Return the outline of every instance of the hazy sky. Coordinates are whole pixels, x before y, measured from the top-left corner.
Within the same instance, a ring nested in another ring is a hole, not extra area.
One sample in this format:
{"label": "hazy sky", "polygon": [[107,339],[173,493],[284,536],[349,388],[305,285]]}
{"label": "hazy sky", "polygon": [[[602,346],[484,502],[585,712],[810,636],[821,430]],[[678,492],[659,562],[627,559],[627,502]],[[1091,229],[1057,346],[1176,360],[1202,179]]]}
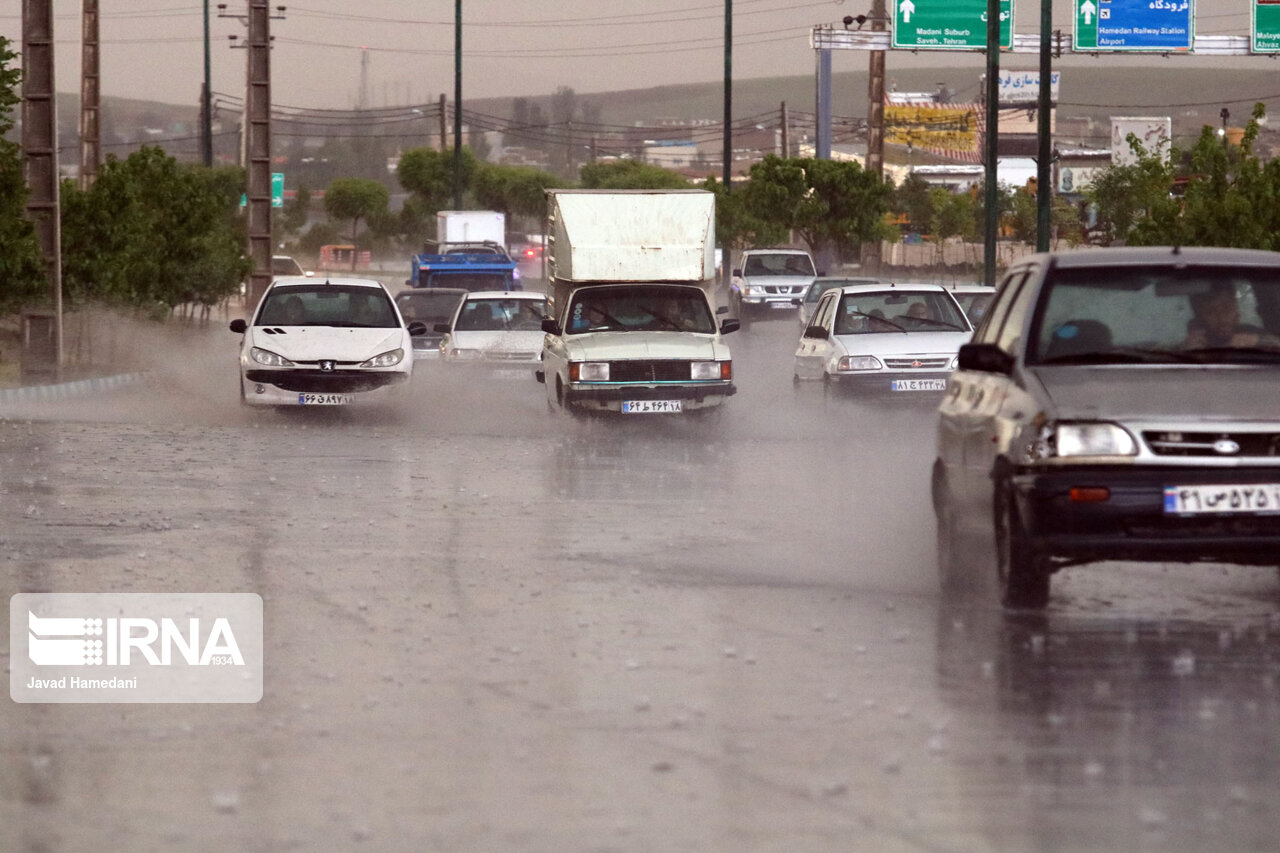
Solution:
{"label": "hazy sky", "polygon": [[[561,84],[583,93],[723,79],[724,1],[708,0],[463,0],[464,42],[464,98],[548,94]],[[453,3],[449,0],[281,0],[287,7],[283,20],[272,20],[273,102],[292,107],[346,108],[358,104],[363,84],[369,106],[419,104],[453,92]],[[100,0],[102,94],[195,104],[203,76],[203,3],[180,0]],[[734,0],[734,78],[813,74],[814,55],[807,38],[814,25],[837,24],[845,16],[870,11],[871,0]],[[244,26],[235,18],[218,18],[216,3],[211,4],[212,90],[241,97],[244,85],[244,50],[231,49],[228,34],[245,35]],[[55,0],[59,91],[77,92],[80,61],[81,0]],[[1197,31],[1202,34],[1248,34],[1252,0],[1198,0]],[[889,58],[890,69],[924,64],[981,65],[980,55],[894,53]],[[1016,0],[1015,25],[1019,33],[1038,32],[1041,0]],[[20,3],[9,0],[0,14],[0,34],[20,45]],[[866,67],[864,52],[841,51],[833,64],[836,71]],[[1054,24],[1069,33],[1073,6],[1071,0],[1055,0]],[[1179,57],[1163,61],[1186,63],[1265,63],[1261,57],[1244,60]],[[1005,67],[1034,67],[1034,55],[1005,60]],[[1108,57],[1102,61],[1077,58],[1059,63],[1158,61]],[[228,10],[243,14],[248,3],[230,0]],[[954,0],[916,0],[918,6]]]}

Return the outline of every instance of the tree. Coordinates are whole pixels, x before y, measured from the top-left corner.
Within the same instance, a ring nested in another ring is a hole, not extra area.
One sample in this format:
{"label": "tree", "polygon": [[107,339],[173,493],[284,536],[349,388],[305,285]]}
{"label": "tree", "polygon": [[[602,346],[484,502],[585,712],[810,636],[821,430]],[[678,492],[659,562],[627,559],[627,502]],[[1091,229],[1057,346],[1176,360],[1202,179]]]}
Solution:
{"label": "tree", "polygon": [[[351,221],[351,240],[354,245],[357,241],[359,223],[362,219],[368,221],[385,213],[389,202],[389,192],[383,184],[377,181],[361,178],[346,178],[333,181],[326,192],[325,199],[325,209],[331,219]],[[352,269],[356,269],[356,253],[352,252]]]}
{"label": "tree", "polygon": [[[452,206],[454,195],[454,160],[452,148],[439,151],[428,148],[406,150],[400,159],[397,174],[401,187],[412,194],[401,211],[399,226],[402,234],[411,242],[417,242],[434,234],[434,217],[437,212]],[[469,188],[479,164],[470,150],[464,147],[461,156],[462,188],[464,192]]]}
{"label": "tree", "polygon": [[580,184],[585,189],[684,189],[691,188],[690,182],[682,176],[667,169],[633,160],[619,160],[584,164],[580,170]]}
{"label": "tree", "polygon": [[243,254],[244,241],[237,214],[243,178],[239,169],[212,169],[180,164],[158,148],[144,147],[124,160],[109,155],[91,189],[83,192],[67,181],[62,186],[62,234],[64,294],[71,300],[94,299],[145,307],[161,304],[170,308],[187,301],[210,305],[235,292],[252,267]]}
{"label": "tree", "polygon": [[540,221],[545,211],[545,191],[550,188],[563,187],[569,183],[551,173],[532,167],[484,164],[479,164],[473,176],[472,188],[477,204],[483,209],[502,211],[511,219],[517,217]]}
{"label": "tree", "polygon": [[916,232],[924,232],[930,229],[934,211],[931,200],[931,185],[925,180],[913,172],[892,192],[890,204],[892,211],[906,216],[912,230]]}
{"label": "tree", "polygon": [[724,184],[713,177],[708,177],[701,187],[716,195],[716,236],[728,257],[752,246],[763,246],[785,242],[787,230],[775,222],[762,219],[755,215],[746,202],[744,192],[727,192]]}
{"label": "tree", "polygon": [[9,67],[16,54],[11,51],[8,40],[0,36],[0,312],[8,312],[44,298],[49,289],[40,250],[31,222],[25,217],[25,206],[28,198],[20,146],[4,137],[13,127],[12,110],[19,101],[17,90],[20,79],[20,69]]}
{"label": "tree", "polygon": [[878,176],[861,168],[857,163],[804,158],[783,158],[770,155],[750,168],[750,182],[745,191],[748,210],[757,218],[797,232],[816,256],[833,247],[844,256],[863,242],[882,239],[890,233],[884,221],[892,188]]}

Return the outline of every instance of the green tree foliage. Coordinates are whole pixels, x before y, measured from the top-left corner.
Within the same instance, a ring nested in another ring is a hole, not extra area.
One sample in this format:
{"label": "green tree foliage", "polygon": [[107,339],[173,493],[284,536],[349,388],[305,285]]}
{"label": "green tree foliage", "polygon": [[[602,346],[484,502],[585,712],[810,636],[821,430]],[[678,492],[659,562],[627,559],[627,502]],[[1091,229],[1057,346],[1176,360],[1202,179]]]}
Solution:
{"label": "green tree foliage", "polygon": [[472,192],[480,209],[501,211],[510,218],[518,217],[540,221],[545,211],[545,191],[550,188],[564,187],[569,183],[551,173],[533,167],[483,164],[478,165],[473,177]]}
{"label": "green tree foliage", "polygon": [[[408,150],[401,156],[397,171],[399,182],[404,189],[418,197],[424,211],[429,211],[431,216],[439,210],[448,209],[453,204],[454,192],[454,160],[452,147],[439,152],[428,147]],[[469,188],[478,163],[471,151],[463,147],[461,159],[462,187],[464,191]]]}
{"label": "green tree foliage", "polygon": [[72,300],[93,299],[139,306],[165,305],[171,308],[186,301],[213,304],[236,291],[252,265],[243,255],[243,236],[237,224],[237,208],[243,183],[238,171],[182,165],[158,148],[144,147],[123,161],[109,155],[91,189],[82,192],[69,182],[62,184],[62,234],[64,295]]}
{"label": "green tree foliage", "polygon": [[389,190],[380,182],[363,178],[345,178],[333,181],[325,193],[325,209],[331,220],[351,221],[350,237],[353,244],[357,241],[360,220],[373,220],[386,213],[389,202]]}
{"label": "green tree foliage", "polygon": [[766,246],[785,242],[787,234],[786,228],[779,223],[757,217],[747,203],[745,192],[727,192],[725,186],[713,177],[709,177],[700,186],[716,195],[716,239],[726,251],[735,253],[754,246]]}
{"label": "green tree foliage", "polygon": [[914,172],[907,176],[903,183],[894,189],[890,199],[891,210],[896,213],[905,215],[914,231],[921,232],[930,230],[934,211],[932,201],[930,184]]}
{"label": "green tree foliage", "polygon": [[1138,222],[1168,203],[1169,195],[1174,179],[1174,171],[1170,160],[1145,152],[1131,135],[1131,143],[1140,155],[1138,161],[1132,165],[1117,165],[1104,170],[1096,177],[1086,195],[1096,212],[1099,229],[1106,235],[1103,241],[1108,244],[1127,241]]}
{"label": "green tree foliage", "polygon": [[10,48],[8,40],[0,36],[0,311],[8,312],[43,299],[49,290],[40,251],[31,222],[25,217],[25,206],[28,198],[22,163],[22,152],[19,145],[4,138],[13,127],[12,111],[19,100],[17,92],[20,76],[20,69],[9,67],[16,55]]}
{"label": "green tree foliage", "polygon": [[653,165],[631,160],[619,160],[584,164],[580,170],[580,185],[587,189],[688,189],[693,187],[689,181],[675,172]]}
{"label": "green tree foliage", "polygon": [[890,235],[883,216],[888,211],[892,187],[875,174],[865,171],[858,163],[805,158],[786,159],[770,155],[751,168],[746,203],[752,215],[798,233],[814,254],[833,247],[843,255],[851,254],[862,242],[878,240]]}
{"label": "green tree foliage", "polygon": [[282,216],[277,219],[273,217],[273,222],[278,221],[283,234],[290,235],[299,233],[306,224],[312,197],[309,187],[304,184],[297,188],[294,198],[285,201],[282,211]]}

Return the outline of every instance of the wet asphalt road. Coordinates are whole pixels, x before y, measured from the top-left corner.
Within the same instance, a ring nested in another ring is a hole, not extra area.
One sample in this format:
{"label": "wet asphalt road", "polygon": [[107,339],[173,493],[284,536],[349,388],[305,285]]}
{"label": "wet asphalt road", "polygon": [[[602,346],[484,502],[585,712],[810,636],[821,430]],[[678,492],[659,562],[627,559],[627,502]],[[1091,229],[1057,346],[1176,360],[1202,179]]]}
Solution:
{"label": "wet asphalt road", "polygon": [[1275,850],[1280,823],[1280,590],[1274,571],[1243,567],[1110,564],[1067,571],[1044,615],[1004,615],[989,581],[964,600],[943,601],[937,588],[927,482],[934,424],[928,407],[863,408],[790,386],[793,324],[774,320],[732,336],[740,392],[721,422],[552,419],[536,383],[481,384],[421,370],[411,405],[399,412],[324,411],[248,416],[234,401],[234,335],[218,330],[193,338],[197,353],[144,390],[11,412],[0,423],[0,591],[15,592],[258,592],[265,600],[266,694],[258,705],[4,705],[0,715],[0,850],[11,851],[1117,851]]}

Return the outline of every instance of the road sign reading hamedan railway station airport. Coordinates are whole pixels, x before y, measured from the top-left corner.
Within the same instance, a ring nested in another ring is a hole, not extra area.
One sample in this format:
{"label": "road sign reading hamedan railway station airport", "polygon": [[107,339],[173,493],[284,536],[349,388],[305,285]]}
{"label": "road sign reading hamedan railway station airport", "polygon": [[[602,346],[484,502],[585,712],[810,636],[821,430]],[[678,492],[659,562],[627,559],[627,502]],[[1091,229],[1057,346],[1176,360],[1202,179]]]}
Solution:
{"label": "road sign reading hamedan railway station airport", "polygon": [[1194,38],[1194,0],[1074,0],[1074,49],[1078,51],[1140,51],[1183,52],[1192,50]]}
{"label": "road sign reading hamedan railway station airport", "polygon": [[[984,50],[987,42],[987,0],[895,0],[892,33],[892,46],[896,48],[917,49]],[[1000,0],[1000,47],[1008,49],[1013,45],[1013,0]]]}

